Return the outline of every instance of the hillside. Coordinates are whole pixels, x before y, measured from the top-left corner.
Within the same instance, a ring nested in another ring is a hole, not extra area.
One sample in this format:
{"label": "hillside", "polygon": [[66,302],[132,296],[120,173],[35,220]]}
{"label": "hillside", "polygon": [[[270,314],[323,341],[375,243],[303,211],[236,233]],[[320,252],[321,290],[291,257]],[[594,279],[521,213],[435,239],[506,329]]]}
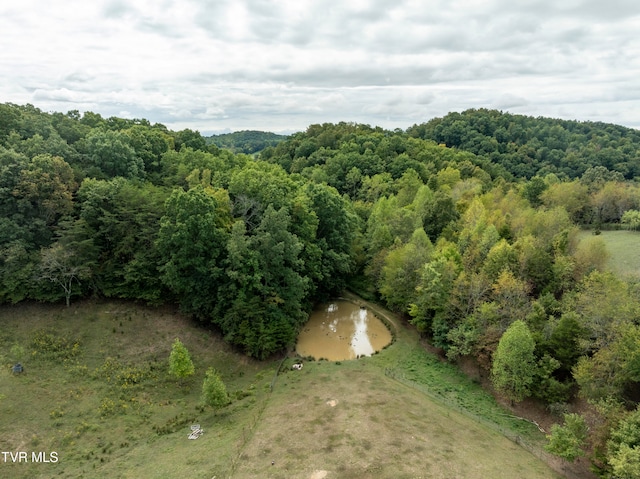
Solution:
{"label": "hillside", "polygon": [[236,132],[214,135],[205,138],[208,144],[213,144],[221,148],[229,149],[235,153],[253,154],[263,150],[268,147],[277,145],[280,142],[285,140],[288,136],[276,134],[271,132],[267,132],[251,130],[245,130]]}
{"label": "hillside", "polygon": [[[421,348],[413,331],[401,329],[395,344],[373,358],[341,362],[307,362],[303,371],[291,371],[286,362],[281,375],[273,382],[280,359],[258,363],[232,351],[215,333],[202,329],[168,308],[145,308],[128,303],[86,302],[71,307],[28,304],[0,309],[3,321],[0,343],[4,366],[20,351],[25,373],[13,377],[3,366],[0,376],[0,447],[4,451],[54,452],[58,462],[2,464],[4,478],[67,477],[221,477],[378,478],[418,477],[428,471],[430,477],[462,477],[471,478],[558,478],[538,459],[500,433],[514,437],[538,452],[542,435],[526,422],[511,419],[477,385],[430,357]],[[200,391],[204,370],[213,365],[220,372],[234,401],[218,412],[200,406]],[[176,336],[189,348],[197,369],[195,377],[180,382],[167,375],[169,347]],[[191,425],[197,423],[206,431],[198,440],[187,440]],[[417,375],[427,384],[408,379]],[[409,378],[402,382],[392,376]]]}
{"label": "hillside", "polygon": [[516,177],[532,178],[537,175],[542,176],[552,173],[562,177],[575,178],[582,176],[587,169],[599,166],[618,173],[629,180],[640,175],[640,131],[622,126],[597,122],[582,122],[512,114],[495,110],[473,109],[459,113],[453,112],[441,118],[435,118],[425,123],[413,126],[406,131],[409,135],[430,140],[473,153],[501,165]]}

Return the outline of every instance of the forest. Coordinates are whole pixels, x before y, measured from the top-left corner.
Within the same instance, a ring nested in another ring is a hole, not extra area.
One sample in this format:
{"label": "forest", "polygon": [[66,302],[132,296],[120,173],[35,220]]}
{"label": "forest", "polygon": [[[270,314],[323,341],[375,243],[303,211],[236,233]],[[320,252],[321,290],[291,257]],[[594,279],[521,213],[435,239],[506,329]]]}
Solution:
{"label": "forest", "polygon": [[[175,131],[143,119],[106,118],[91,112],[46,113],[32,105],[0,104],[0,303],[14,304],[29,300],[67,303],[85,297],[132,299],[150,304],[173,303],[195,318],[219,329],[228,343],[261,360],[292,346],[314,303],[350,289],[401,314],[452,362],[472,356],[501,395],[515,402],[534,397],[565,419],[550,433],[548,450],[569,461],[586,454],[601,477],[638,477],[640,473],[640,287],[637,277],[620,277],[606,270],[607,249],[596,233],[579,242],[579,230],[640,229],[640,131],[609,124],[526,117],[492,110],[468,110],[395,131],[354,123],[312,125],[251,155],[220,147],[194,130]],[[591,404],[588,415],[570,412],[575,397]]]}
{"label": "forest", "polygon": [[224,148],[236,153],[254,154],[270,146],[274,146],[288,137],[270,132],[266,132],[251,130],[243,130],[230,133],[215,134],[205,138],[207,144],[213,144],[221,148]]}

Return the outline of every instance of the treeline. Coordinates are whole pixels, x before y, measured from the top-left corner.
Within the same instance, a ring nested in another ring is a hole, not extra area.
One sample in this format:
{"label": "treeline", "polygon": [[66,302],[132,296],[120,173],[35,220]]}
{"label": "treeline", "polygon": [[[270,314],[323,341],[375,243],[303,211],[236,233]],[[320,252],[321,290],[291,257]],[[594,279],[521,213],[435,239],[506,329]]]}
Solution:
{"label": "treeline", "polygon": [[[569,412],[570,399],[579,394],[597,406],[598,413],[589,419],[568,415],[566,427],[554,429],[550,449],[569,460],[587,452],[603,475],[623,475],[640,464],[640,292],[638,280],[619,278],[605,271],[607,251],[596,235],[578,242],[577,224],[637,228],[640,223],[640,189],[636,183],[638,134],[612,125],[567,122],[575,131],[565,157],[553,172],[540,165],[522,172],[514,168],[520,160],[464,149],[463,142],[448,148],[445,138],[427,138],[445,118],[397,132],[351,123],[314,125],[265,150],[256,159],[210,145],[197,131],[174,132],[145,120],[105,119],[94,113],[47,114],[31,106],[0,105],[0,301],[13,303],[28,299],[56,301],[91,295],[142,300],[152,303],[178,302],[184,311],[217,325],[229,341],[261,359],[292,344],[313,302],[349,286],[401,313],[452,361],[472,355],[500,393],[515,401],[534,396],[557,411]],[[483,110],[462,113],[491,125],[523,124],[522,145],[535,145],[534,131],[561,125],[554,120],[520,117]],[[598,140],[601,149],[624,149],[625,162],[589,153]],[[539,155],[521,157],[527,169]]]}
{"label": "treeline", "polygon": [[206,138],[207,144],[213,144],[219,147],[230,150],[235,153],[253,154],[261,151],[270,146],[274,146],[285,140],[288,136],[268,132],[249,130],[244,130],[235,132],[222,134],[213,135]]}

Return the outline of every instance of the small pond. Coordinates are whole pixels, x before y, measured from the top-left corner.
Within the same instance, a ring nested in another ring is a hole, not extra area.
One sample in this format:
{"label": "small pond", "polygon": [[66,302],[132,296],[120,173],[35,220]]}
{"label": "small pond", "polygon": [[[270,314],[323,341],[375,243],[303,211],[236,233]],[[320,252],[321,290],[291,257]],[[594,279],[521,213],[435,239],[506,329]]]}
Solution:
{"label": "small pond", "polygon": [[296,352],[301,356],[305,357],[310,356],[316,359],[324,358],[332,361],[354,359],[360,356],[369,356],[383,348],[391,342],[392,338],[391,334],[383,322],[376,317],[367,309],[345,300],[336,300],[321,305],[313,311],[298,337]]}

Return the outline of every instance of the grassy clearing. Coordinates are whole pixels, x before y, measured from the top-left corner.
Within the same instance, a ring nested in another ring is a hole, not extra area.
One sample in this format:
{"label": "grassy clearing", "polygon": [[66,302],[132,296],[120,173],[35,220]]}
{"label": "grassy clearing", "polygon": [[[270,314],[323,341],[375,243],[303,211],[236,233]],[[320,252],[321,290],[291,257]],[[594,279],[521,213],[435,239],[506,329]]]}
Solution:
{"label": "grassy clearing", "polygon": [[[611,271],[623,277],[629,277],[640,278],[640,232],[624,230],[610,231],[605,230],[597,237],[602,239],[605,243],[610,256],[607,264]],[[593,236],[593,231],[581,231],[579,237],[582,239]]]}
{"label": "grassy clearing", "polygon": [[[85,303],[66,308],[31,304],[0,308],[0,364],[0,451],[46,452],[57,452],[58,463],[0,463],[0,477],[21,478],[53,477],[158,478],[165,477],[218,478],[282,477],[287,478],[330,478],[388,477],[543,478],[558,477],[543,463],[496,431],[507,430],[533,445],[543,436],[529,423],[513,420],[473,382],[425,352],[413,332],[399,327],[394,343],[377,356],[354,361],[306,363],[302,371],[291,371],[292,358],[286,361],[271,393],[269,389],[280,361],[254,362],[234,352],[214,333],[204,330],[170,309],[148,309],[127,303]],[[218,412],[200,407],[200,390],[205,371],[210,366],[217,368],[234,399],[231,405]],[[167,369],[171,344],[177,336],[188,347],[196,367],[196,376],[180,383],[170,378]],[[206,432],[196,441],[187,440],[190,424],[199,423]],[[20,360],[27,371],[14,377],[9,366]]]}

